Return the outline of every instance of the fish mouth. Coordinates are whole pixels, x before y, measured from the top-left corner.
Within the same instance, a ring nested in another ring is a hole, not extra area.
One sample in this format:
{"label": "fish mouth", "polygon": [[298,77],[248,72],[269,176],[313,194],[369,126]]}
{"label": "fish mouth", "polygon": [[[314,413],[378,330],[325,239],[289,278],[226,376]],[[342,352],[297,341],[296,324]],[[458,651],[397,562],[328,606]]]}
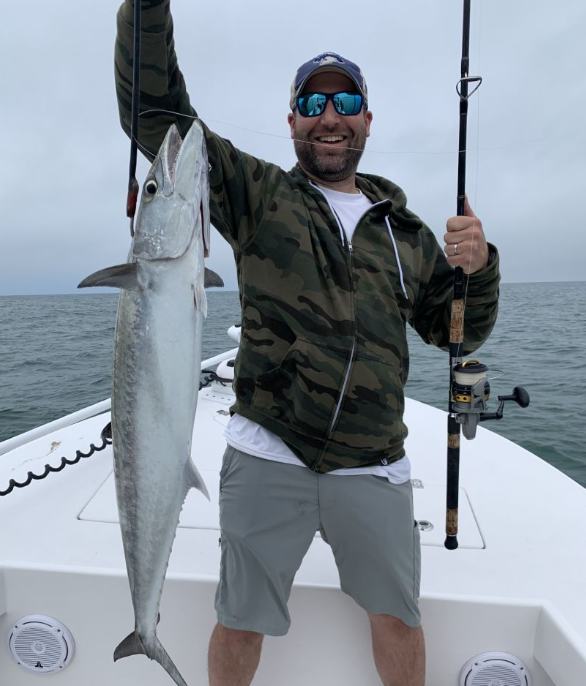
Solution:
{"label": "fish mouth", "polygon": [[183,141],[176,125],[172,124],[166,137],[165,144],[161,161],[162,163],[165,180],[169,182],[171,191],[174,187],[177,164]]}

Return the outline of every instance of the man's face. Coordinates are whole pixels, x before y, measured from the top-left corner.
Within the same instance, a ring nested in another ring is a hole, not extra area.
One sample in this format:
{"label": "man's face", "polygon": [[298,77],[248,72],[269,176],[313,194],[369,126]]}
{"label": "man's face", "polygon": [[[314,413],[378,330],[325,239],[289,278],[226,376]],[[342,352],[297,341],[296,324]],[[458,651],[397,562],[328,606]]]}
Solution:
{"label": "man's face", "polygon": [[[326,181],[342,181],[355,174],[370,131],[372,112],[362,110],[358,115],[349,116],[341,115],[336,112],[332,101],[329,101],[324,112],[320,115],[313,117],[302,117],[297,110],[288,115],[295,151],[302,169],[311,176]],[[316,92],[330,94],[346,91],[356,92],[356,88],[350,78],[342,74],[329,72],[315,75],[309,79],[304,89],[304,93]]]}

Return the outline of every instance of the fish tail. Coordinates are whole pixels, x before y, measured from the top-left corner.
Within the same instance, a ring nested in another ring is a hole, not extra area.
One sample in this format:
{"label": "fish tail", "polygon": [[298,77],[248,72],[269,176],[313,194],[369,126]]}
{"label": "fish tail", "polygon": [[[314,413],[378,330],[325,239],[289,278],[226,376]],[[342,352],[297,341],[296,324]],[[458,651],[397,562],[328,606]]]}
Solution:
{"label": "fish tail", "polygon": [[114,653],[114,661],[129,656],[139,654],[143,654],[156,661],[165,669],[178,686],[188,686],[172,660],[155,634],[148,642],[148,646],[135,631],[130,634],[119,644]]}

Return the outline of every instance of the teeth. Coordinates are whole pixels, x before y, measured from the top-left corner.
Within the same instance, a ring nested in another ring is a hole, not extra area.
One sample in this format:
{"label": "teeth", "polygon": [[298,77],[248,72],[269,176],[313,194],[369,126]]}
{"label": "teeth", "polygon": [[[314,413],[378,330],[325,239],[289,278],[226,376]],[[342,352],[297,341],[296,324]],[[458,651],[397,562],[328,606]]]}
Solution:
{"label": "teeth", "polygon": [[344,140],[343,136],[321,136],[323,137],[318,137],[319,142],[338,142]]}

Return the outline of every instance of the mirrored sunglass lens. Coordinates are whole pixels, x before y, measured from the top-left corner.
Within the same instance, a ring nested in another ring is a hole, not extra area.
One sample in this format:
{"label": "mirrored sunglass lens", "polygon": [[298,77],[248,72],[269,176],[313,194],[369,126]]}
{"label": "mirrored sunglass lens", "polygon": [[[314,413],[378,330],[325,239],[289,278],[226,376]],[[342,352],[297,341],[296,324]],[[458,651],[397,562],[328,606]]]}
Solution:
{"label": "mirrored sunglass lens", "polygon": [[333,98],[334,105],[336,109],[340,114],[350,116],[358,114],[362,107],[362,97],[360,94],[344,93],[338,93]]}
{"label": "mirrored sunglass lens", "polygon": [[352,116],[357,114],[361,111],[363,104],[362,94],[341,92],[336,94],[326,94],[316,93],[306,94],[298,97],[297,103],[300,114],[305,117],[320,116],[324,111],[328,101],[331,99],[336,110],[340,115]]}
{"label": "mirrored sunglass lens", "polygon": [[299,97],[298,105],[300,113],[304,116],[317,116],[323,113],[326,103],[326,97],[321,94],[311,94]]}

